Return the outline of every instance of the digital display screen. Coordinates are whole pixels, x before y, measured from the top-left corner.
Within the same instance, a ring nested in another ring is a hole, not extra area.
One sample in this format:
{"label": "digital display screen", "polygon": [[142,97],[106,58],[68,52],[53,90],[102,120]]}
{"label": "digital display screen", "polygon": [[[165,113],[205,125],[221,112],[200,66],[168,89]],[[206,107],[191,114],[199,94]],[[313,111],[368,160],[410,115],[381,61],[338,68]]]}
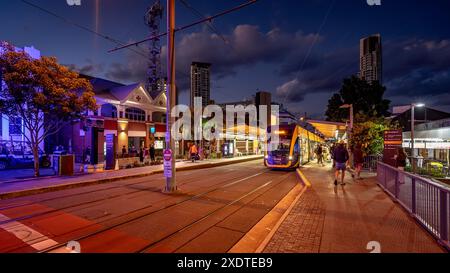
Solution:
{"label": "digital display screen", "polygon": [[155,149],[160,150],[164,149],[164,141],[160,140],[156,140],[154,144]]}

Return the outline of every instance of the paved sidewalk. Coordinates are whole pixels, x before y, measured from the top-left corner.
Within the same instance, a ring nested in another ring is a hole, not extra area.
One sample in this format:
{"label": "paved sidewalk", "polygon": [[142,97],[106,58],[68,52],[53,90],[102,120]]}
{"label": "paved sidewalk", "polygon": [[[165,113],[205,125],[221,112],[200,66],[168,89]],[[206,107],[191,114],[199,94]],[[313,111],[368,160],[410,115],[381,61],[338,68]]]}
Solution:
{"label": "paved sidewalk", "polygon": [[[46,192],[97,184],[115,181],[130,178],[134,178],[147,176],[163,172],[163,167],[162,165],[137,168],[126,169],[115,171],[107,171],[100,173],[81,175],[69,177],[59,177],[43,178],[23,180],[19,179],[6,182],[0,182],[0,200],[3,199],[11,198]],[[262,156],[245,156],[243,157],[197,161],[195,164],[190,161],[177,162],[176,166],[177,170],[189,170],[210,168],[220,166],[238,163],[248,161],[262,159]]]}
{"label": "paved sidewalk", "polygon": [[445,252],[429,234],[422,228],[376,184],[376,177],[367,177],[362,181],[354,182],[350,175],[346,178],[347,186],[333,187],[334,176],[330,166],[320,167],[315,164],[302,168],[302,172],[312,185],[301,197],[269,242],[263,252],[268,253],[369,253],[367,246],[370,241],[380,242],[382,253],[438,253]]}

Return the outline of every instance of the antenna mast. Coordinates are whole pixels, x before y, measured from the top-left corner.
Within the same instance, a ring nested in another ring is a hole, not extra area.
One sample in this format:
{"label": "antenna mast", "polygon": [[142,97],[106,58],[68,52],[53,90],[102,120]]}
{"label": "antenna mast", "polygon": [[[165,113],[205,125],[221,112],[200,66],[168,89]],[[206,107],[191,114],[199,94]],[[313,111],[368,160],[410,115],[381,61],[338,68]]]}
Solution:
{"label": "antenna mast", "polygon": [[[146,88],[148,93],[154,98],[161,93],[164,86],[164,82],[161,82],[162,78],[161,63],[161,49],[160,38],[156,38],[149,41],[149,55],[150,53],[147,75],[147,79]],[[145,18],[145,24],[149,27],[151,36],[160,36],[160,28],[163,15],[164,9],[160,2],[160,0],[156,0],[153,5],[149,7],[146,13]]]}

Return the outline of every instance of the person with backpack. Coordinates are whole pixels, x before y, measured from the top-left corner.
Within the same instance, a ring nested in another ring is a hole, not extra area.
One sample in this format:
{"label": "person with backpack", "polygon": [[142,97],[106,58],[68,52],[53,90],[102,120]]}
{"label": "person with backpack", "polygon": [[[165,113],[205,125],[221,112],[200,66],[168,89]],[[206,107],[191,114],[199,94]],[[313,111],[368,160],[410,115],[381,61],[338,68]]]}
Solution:
{"label": "person with backpack", "polygon": [[338,184],[339,175],[341,175],[341,185],[345,185],[344,181],[345,177],[345,173],[347,166],[347,165],[349,158],[349,154],[347,150],[343,141],[341,141],[334,151],[335,169],[335,178],[334,185],[337,186]]}

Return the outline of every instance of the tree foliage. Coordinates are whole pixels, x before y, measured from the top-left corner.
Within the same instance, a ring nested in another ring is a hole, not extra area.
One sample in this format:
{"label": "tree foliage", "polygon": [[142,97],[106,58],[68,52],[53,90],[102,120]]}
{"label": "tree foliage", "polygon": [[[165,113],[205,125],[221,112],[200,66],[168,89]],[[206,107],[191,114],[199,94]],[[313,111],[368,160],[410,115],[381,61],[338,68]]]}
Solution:
{"label": "tree foliage", "polygon": [[0,112],[5,115],[21,117],[29,134],[22,133],[29,143],[34,155],[35,167],[35,175],[39,176],[39,160],[38,147],[47,137],[58,132],[67,122],[81,117],[86,110],[93,110],[97,109],[92,86],[86,79],[80,78],[78,74],[59,64],[55,57],[43,57],[39,59],[34,59],[24,52],[15,50],[9,43],[0,43],[0,69],[4,83],[0,93]]}
{"label": "tree foliage", "polygon": [[326,112],[327,120],[332,121],[343,122],[349,118],[348,109],[340,109],[341,106],[345,104],[352,104],[354,109],[354,114],[362,114],[370,118],[375,118],[384,117],[389,115],[389,109],[390,101],[383,98],[386,90],[379,82],[374,82],[370,84],[366,81],[354,76],[350,77],[352,78],[344,79],[343,84],[339,92],[335,94],[330,98]]}
{"label": "tree foliage", "polygon": [[383,153],[384,145],[384,132],[387,130],[397,129],[399,125],[383,118],[371,118],[366,116],[362,114],[358,114],[355,119],[355,123],[353,129],[352,136],[350,142],[350,146],[353,147],[360,145],[364,154],[367,155],[379,155]]}

